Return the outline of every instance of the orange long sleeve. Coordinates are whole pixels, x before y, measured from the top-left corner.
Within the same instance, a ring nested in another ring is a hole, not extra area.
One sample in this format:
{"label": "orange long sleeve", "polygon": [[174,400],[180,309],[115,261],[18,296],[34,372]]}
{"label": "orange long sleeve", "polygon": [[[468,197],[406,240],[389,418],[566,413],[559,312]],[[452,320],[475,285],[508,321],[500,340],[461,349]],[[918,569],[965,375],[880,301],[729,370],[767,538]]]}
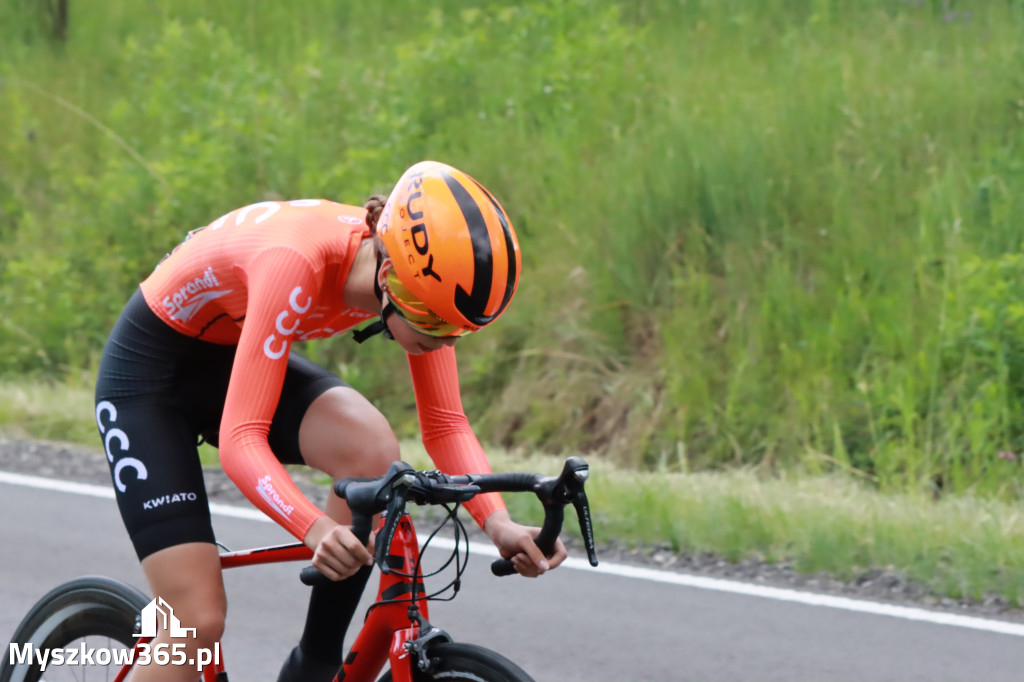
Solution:
{"label": "orange long sleeve", "polygon": [[227,392],[221,427],[220,459],[226,473],[251,502],[300,540],[304,538],[313,522],[324,513],[302,494],[273,454],[268,443],[268,435],[285,377],[291,340],[312,307],[313,297],[311,293],[320,290],[313,268],[301,253],[287,247],[276,247],[262,251],[249,266],[249,301]]}
{"label": "orange long sleeve", "polygon": [[[439,469],[449,474],[488,473],[491,469],[482,447],[470,426],[462,405],[454,347],[447,347],[421,355],[407,355],[413,383],[422,439],[429,455]],[[476,497],[464,505],[481,528],[493,512],[506,508],[500,494],[488,493]]]}

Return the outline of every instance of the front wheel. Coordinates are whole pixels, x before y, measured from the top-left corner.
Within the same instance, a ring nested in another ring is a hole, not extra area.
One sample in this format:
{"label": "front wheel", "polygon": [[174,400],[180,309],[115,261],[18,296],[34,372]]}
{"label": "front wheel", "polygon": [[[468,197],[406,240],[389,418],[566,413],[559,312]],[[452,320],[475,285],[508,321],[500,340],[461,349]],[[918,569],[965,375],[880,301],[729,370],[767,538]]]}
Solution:
{"label": "front wheel", "polygon": [[73,649],[111,651],[118,648],[131,649],[135,643],[133,636],[136,618],[149,600],[139,591],[123,583],[103,577],[87,577],[73,580],[58,586],[37,602],[18,626],[0,665],[0,682],[39,682],[44,676],[47,681],[65,679],[93,679],[105,675],[111,680],[123,666],[99,655],[100,660],[85,666],[70,665],[66,658],[61,665],[47,665],[44,672],[35,652],[69,651]]}
{"label": "front wheel", "polygon": [[[414,668],[413,678],[415,682],[430,682],[434,681],[455,682],[535,682],[532,678],[517,665],[499,654],[485,648],[470,644],[446,642],[430,646],[429,656],[433,664],[430,673],[424,673]],[[387,672],[378,682],[392,682],[391,672]]]}

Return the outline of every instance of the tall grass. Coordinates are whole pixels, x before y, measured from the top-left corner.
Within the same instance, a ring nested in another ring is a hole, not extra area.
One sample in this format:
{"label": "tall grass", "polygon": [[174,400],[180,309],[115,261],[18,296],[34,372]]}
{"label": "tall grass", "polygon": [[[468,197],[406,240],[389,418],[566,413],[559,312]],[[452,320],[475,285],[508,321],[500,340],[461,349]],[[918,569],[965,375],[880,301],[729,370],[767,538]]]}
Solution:
{"label": "tall grass", "polygon": [[[1020,494],[1021,469],[1014,461],[1022,436],[1019,354],[1016,350],[1019,226],[1014,217],[1021,185],[1013,159],[1021,142],[1019,89],[1020,5],[1013,3],[960,3],[955,10],[909,3],[704,3],[691,3],[656,34],[676,38],[650,46],[656,75],[635,126],[626,133],[617,162],[596,170],[596,181],[613,190],[572,208],[580,223],[594,226],[586,271],[591,313],[607,327],[608,355],[631,365],[612,382],[600,378],[605,369],[578,361],[572,371],[588,373],[606,389],[595,400],[616,406],[617,420],[605,421],[623,448],[640,441],[645,460],[685,470],[738,464],[819,471],[854,470],[890,489],[921,491],[973,490],[1014,498]],[[524,372],[519,391],[533,378]]]}
{"label": "tall grass", "polygon": [[[140,278],[189,230],[241,204],[276,197],[324,196],[352,203],[388,188],[406,164],[430,156],[464,167],[494,190],[511,212],[525,249],[524,275],[517,301],[495,331],[460,342],[466,405],[484,439],[510,445],[602,451],[625,464],[679,471],[748,467],[770,472],[846,472],[884,488],[933,497],[954,491],[1019,500],[1024,430],[1020,234],[1022,184],[1021,2],[720,1],[609,3],[585,0],[507,4],[482,2],[394,3],[131,3],[75,3],[67,43],[54,44],[31,3],[7,3],[0,36],[0,373],[62,376],[90,368],[119,307]],[[392,348],[326,341],[305,349],[377,401],[405,436],[416,429],[403,364]]]}

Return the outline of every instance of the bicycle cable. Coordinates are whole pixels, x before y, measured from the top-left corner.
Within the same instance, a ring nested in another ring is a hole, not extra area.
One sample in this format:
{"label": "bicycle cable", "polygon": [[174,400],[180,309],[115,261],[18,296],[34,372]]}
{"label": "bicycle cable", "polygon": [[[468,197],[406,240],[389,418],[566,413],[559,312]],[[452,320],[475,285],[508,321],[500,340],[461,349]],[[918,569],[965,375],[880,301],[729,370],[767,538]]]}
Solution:
{"label": "bicycle cable", "polygon": [[[461,578],[467,567],[469,554],[468,534],[463,523],[458,517],[459,502],[452,506],[445,503],[440,505],[446,510],[446,516],[424,542],[412,573],[406,573],[391,568],[390,572],[396,576],[413,580],[411,596],[377,601],[370,606],[367,613],[378,606],[389,604],[414,603],[421,599],[427,601],[452,601],[461,588]],[[450,521],[452,522],[454,541],[454,548],[446,561],[438,568],[427,574],[421,573],[423,555],[433,540]],[[417,597],[417,586],[423,584],[424,579],[438,575],[449,567],[454,560],[456,575],[448,584],[432,593]],[[450,590],[453,592],[446,597],[438,596]]]}

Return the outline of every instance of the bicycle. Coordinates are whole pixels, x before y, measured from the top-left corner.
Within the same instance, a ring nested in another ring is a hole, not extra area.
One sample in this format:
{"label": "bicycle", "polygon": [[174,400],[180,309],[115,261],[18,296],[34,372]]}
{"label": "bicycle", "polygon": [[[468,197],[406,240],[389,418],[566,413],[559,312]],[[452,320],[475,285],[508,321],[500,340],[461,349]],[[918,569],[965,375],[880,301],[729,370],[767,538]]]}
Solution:
{"label": "bicycle", "polygon": [[[389,662],[390,668],[377,682],[428,682],[441,679],[470,682],[534,682],[518,664],[487,648],[459,642],[428,621],[428,602],[451,589],[455,598],[468,556],[468,544],[463,558],[460,547],[467,534],[457,514],[460,505],[482,492],[534,492],[544,507],[544,522],[535,542],[545,554],[551,554],[564,522],[564,507],[571,503],[576,510],[589,562],[598,565],[589,508],[584,486],[590,470],[582,458],[570,457],[557,477],[523,473],[499,473],[450,476],[437,471],[417,471],[404,462],[396,462],[379,478],[346,478],[335,482],[334,493],[347,500],[353,516],[353,532],[364,544],[368,541],[374,516],[381,513],[375,544],[374,561],[380,572],[379,592],[334,680],[348,682],[371,682]],[[106,638],[108,646],[92,648],[110,650],[114,641],[132,652],[131,662],[114,662],[108,673],[116,671],[114,682],[125,680],[141,650],[152,638],[140,637],[140,613],[151,600],[128,584],[103,577],[82,577],[60,585],[41,598],[17,627],[11,645],[32,645],[36,651],[73,650],[71,643],[91,637]],[[456,542],[452,554],[440,568],[425,576],[421,569],[421,552],[407,504],[442,506],[448,513],[424,543],[424,548],[452,520]],[[312,551],[300,543],[222,552],[221,567],[226,568],[311,559]],[[7,657],[0,664],[0,682],[40,682],[44,673],[38,660],[14,663]],[[454,560],[456,576],[451,583],[429,595],[423,580],[444,571]],[[227,682],[227,671],[220,658],[201,669],[203,682]],[[311,565],[301,570],[300,579],[307,585],[328,580]],[[516,573],[511,560],[497,559],[492,564],[492,572],[498,576]],[[53,668],[45,670],[49,682]]]}

